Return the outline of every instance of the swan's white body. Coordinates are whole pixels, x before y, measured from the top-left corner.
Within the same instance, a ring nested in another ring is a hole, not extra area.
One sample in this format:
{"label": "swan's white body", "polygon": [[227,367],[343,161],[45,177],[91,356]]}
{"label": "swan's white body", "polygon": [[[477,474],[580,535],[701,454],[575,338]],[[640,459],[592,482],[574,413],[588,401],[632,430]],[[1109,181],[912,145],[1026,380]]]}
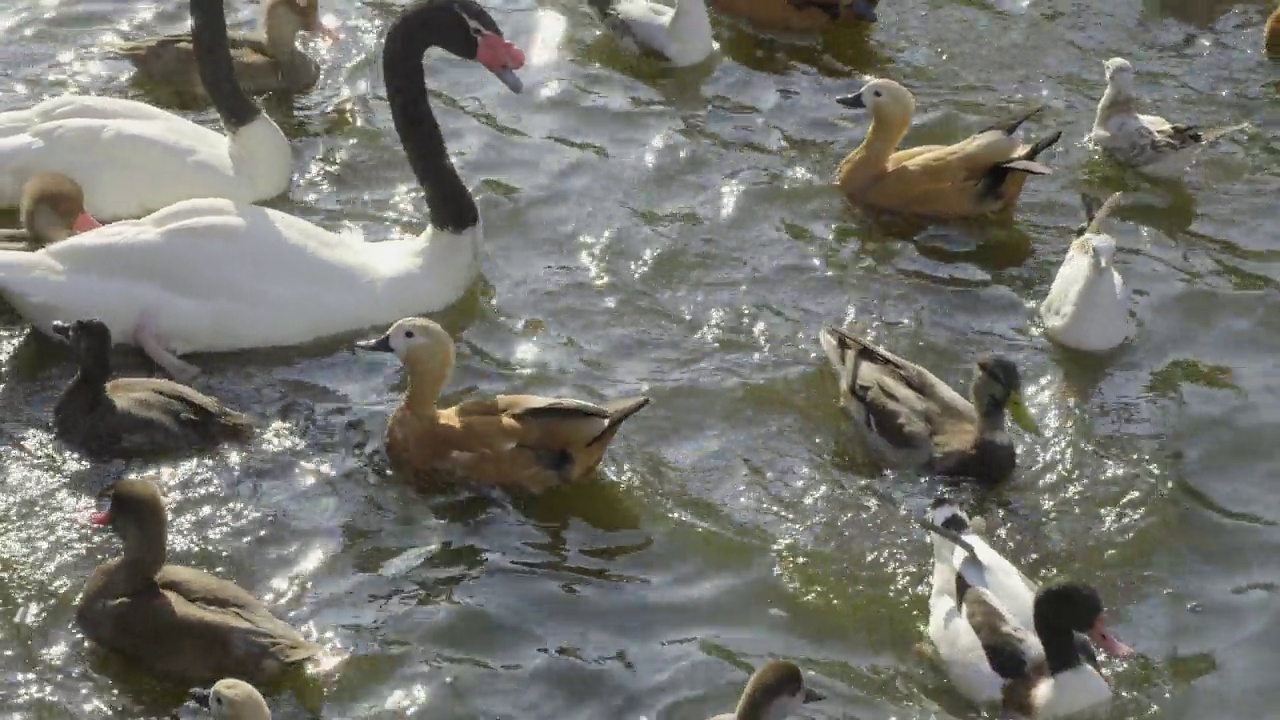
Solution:
{"label": "swan's white body", "polygon": [[292,152],[287,137],[265,113],[229,136],[198,125],[172,113],[139,102],[122,99],[69,95],[47,100],[25,110],[0,113],[0,207],[17,206],[24,182],[35,173],[53,171],[69,176],[83,187],[88,212],[101,220],[134,218],[192,198],[223,198],[246,203],[268,199],[287,191],[291,179]]}
{"label": "swan's white body", "polygon": [[630,36],[638,45],[661,54],[674,66],[680,67],[698,64],[711,55],[718,47],[714,40],[705,0],[678,0],[675,9],[647,0],[621,0],[613,9],[616,18],[624,27],[620,33]]}
{"label": "swan's white body", "polygon": [[1062,345],[1086,352],[1106,352],[1118,347],[1133,333],[1133,323],[1129,313],[1129,294],[1122,277],[1114,267],[1115,240],[1107,234],[1089,232],[1073,242],[1040,309],[1046,335]]}
{"label": "swan's white body", "polygon": [[[1029,656],[1043,656],[1043,649],[1034,632],[1033,609],[1037,586],[969,528],[958,534],[973,547],[976,557],[936,533],[931,533],[935,557],[933,584],[930,605],[929,636],[948,675],[961,693],[976,703],[998,703],[1005,682],[990,666],[982,644],[956,598],[956,575],[962,574],[971,587],[969,593],[979,593],[993,606],[1001,610],[1010,628],[1015,631]],[[1040,719],[1067,716],[1108,701],[1112,697],[1109,685],[1089,664],[1083,664],[1043,680],[1034,688],[1032,697]],[[933,521],[940,526],[952,515],[962,515],[955,506],[944,505],[934,510]]]}
{"label": "swan's white body", "polygon": [[462,296],[479,271],[480,225],[458,235],[429,228],[422,236],[369,243],[357,233],[334,234],[296,217],[274,210],[216,198],[180,202],[142,219],[111,224],[34,252],[0,251],[0,292],[33,326],[48,334],[52,321],[96,317],[106,322],[117,342],[130,344],[138,327],[146,324],[174,354],[292,345],[443,308]]}

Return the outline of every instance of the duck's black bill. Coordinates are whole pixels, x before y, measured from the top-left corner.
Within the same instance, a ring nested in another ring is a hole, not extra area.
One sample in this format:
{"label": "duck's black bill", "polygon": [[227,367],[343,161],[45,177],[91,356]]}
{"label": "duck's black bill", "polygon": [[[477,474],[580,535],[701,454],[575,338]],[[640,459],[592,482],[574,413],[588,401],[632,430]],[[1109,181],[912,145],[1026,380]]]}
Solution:
{"label": "duck's black bill", "polygon": [[802,703],[806,704],[810,703],[819,702],[825,700],[826,696],[819,692],[811,688],[806,688]]}
{"label": "duck's black bill", "polygon": [[359,341],[355,343],[355,347],[362,350],[380,352],[394,352],[390,339],[390,335],[384,335],[374,340]]}
{"label": "duck's black bill", "polygon": [[856,109],[866,109],[861,90],[851,95],[843,96],[836,98],[836,102],[843,106]]}
{"label": "duck's black bill", "polygon": [[55,335],[64,339],[69,339],[71,330],[71,325],[68,323],[60,321],[54,321],[51,326],[51,330]]}
{"label": "duck's black bill", "polygon": [[201,688],[194,688],[189,691],[189,696],[192,701],[202,708],[208,709],[210,705],[210,699],[211,693],[209,690]]}

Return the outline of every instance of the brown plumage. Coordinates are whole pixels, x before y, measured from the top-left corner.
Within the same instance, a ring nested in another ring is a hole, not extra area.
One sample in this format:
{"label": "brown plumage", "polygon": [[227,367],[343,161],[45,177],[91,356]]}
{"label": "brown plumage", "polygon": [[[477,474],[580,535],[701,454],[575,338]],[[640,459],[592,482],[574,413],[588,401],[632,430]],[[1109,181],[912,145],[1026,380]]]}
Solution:
{"label": "brown plumage", "polygon": [[[319,18],[319,0],[265,0],[263,14],[264,35],[228,34],[238,84],[248,93],[286,92],[297,93],[311,91],[320,77],[317,62],[296,47],[296,35],[303,32],[321,33],[336,38],[336,33],[323,25]],[[179,92],[207,98],[200,76],[190,32],[117,44],[115,50],[137,67],[137,78]]]}
{"label": "brown plumage", "polygon": [[710,720],[777,720],[788,716],[799,709],[800,705],[825,699],[823,695],[807,687],[801,669],[792,662],[775,660],[767,663],[754,672],[745,687],[734,713],[714,715]]}
{"label": "brown plumage", "polygon": [[53,324],[53,332],[69,342],[81,369],[58,400],[54,410],[54,429],[61,440],[95,458],[127,458],[185,452],[215,446],[225,441],[245,441],[253,435],[254,423],[249,416],[229,409],[217,400],[180,383],[160,378],[122,378],[111,381],[110,352],[112,345],[110,330],[98,319]]}
{"label": "brown plumage", "polygon": [[1264,48],[1267,55],[1273,58],[1280,58],[1280,6],[1277,7],[1270,16],[1266,24],[1264,36]]}
{"label": "brown plumage", "polygon": [[438,398],[453,369],[455,348],[452,338],[437,324],[425,318],[407,318],[396,322],[382,338],[357,344],[361,349],[395,353],[407,369],[409,384],[405,397],[387,422],[386,450],[395,467],[428,484],[470,482],[532,493],[584,478],[595,470],[621,424],[649,403],[648,397],[627,398],[598,405],[578,400],[527,395],[499,395],[491,399],[471,401],[444,410],[437,407]]}
{"label": "brown plumage", "polygon": [[83,189],[74,180],[62,174],[53,172],[41,172],[30,177],[24,184],[19,206],[19,217],[23,228],[16,230],[0,230],[0,250],[37,250],[48,245],[59,242],[76,233],[92,229],[101,225],[85,209]]}
{"label": "brown plumage", "polygon": [[875,8],[879,0],[709,0],[707,5],[720,13],[740,18],[759,29],[769,31],[796,32],[815,32],[837,25],[846,25],[876,21]]}
{"label": "brown plumage", "polygon": [[302,637],[293,627],[273,616],[267,606],[236,584],[194,568],[167,564],[167,515],[158,489],[148,480],[126,479],[114,484],[109,511],[93,515],[94,524],[111,526],[123,543],[123,556],[98,567],[87,582],[77,609],[76,621],[89,640],[121,655],[153,674],[178,682],[206,685],[229,676],[261,685],[273,681],[291,666],[318,655],[322,648]]}
{"label": "brown plumage", "polygon": [[924,218],[946,220],[1010,211],[1017,203],[1029,174],[1048,175],[1053,171],[1035,159],[1060,139],[1062,132],[1056,132],[1029,146],[1023,146],[1013,136],[1022,123],[1040,111],[1038,107],[1007,123],[995,125],[957,143],[945,146],[933,145],[897,150],[909,128],[916,103],[908,89],[890,79],[873,80],[856,93],[836,100],[843,106],[869,110],[873,119],[864,141],[840,163],[835,181],[852,203],[874,209]]}

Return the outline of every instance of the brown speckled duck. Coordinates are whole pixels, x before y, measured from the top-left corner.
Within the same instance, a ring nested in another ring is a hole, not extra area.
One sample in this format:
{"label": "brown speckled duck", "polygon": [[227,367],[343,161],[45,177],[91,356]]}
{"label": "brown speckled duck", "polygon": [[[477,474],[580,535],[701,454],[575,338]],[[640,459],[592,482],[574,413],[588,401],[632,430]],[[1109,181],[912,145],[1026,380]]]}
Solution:
{"label": "brown speckled duck", "polygon": [[[338,38],[336,33],[319,20],[319,0],[266,0],[263,4],[263,24],[265,31],[262,37],[229,34],[228,38],[233,58],[236,77],[241,87],[250,94],[273,92],[301,93],[313,89],[319,77],[319,64],[295,45],[298,33],[319,33],[332,39]],[[136,65],[138,78],[172,90],[207,97],[201,81],[190,32],[118,44],[115,50]]]}
{"label": "brown speckled duck", "polygon": [[0,250],[37,250],[48,245],[61,241],[74,234],[94,229],[102,225],[85,210],[83,190],[73,179],[59,173],[41,172],[32,176],[24,184],[19,206],[19,217],[23,228],[16,230],[0,230]]}
{"label": "brown speckled duck", "polygon": [[799,710],[801,705],[825,699],[823,695],[807,687],[799,667],[789,661],[771,661],[755,671],[746,685],[735,712],[716,715],[708,720],[785,720]]}
{"label": "brown speckled duck", "polygon": [[709,5],[719,13],[741,18],[757,29],[767,31],[790,32],[817,32],[833,26],[860,23],[873,23],[877,21],[876,7],[879,0],[709,0]]}
{"label": "brown speckled duck", "polygon": [[123,542],[123,556],[98,567],[87,582],[76,612],[77,623],[89,640],[124,657],[154,675],[181,682],[204,685],[230,676],[259,684],[270,683],[292,666],[319,655],[321,647],[307,640],[291,626],[275,617],[265,604],[234,583],[193,568],[167,564],[167,515],[160,493],[149,480],[125,478],[113,486],[109,510],[92,515],[93,524],[110,526]]}
{"label": "brown speckled duck", "polygon": [[57,436],[68,444],[95,458],[125,458],[182,452],[215,446],[225,441],[250,439],[255,425],[249,416],[229,409],[217,400],[179,383],[164,378],[123,378],[111,380],[110,353],[112,342],[110,331],[100,320],[88,319],[71,323],[55,322],[52,331],[70,345],[81,367],[54,407],[54,425]]}
{"label": "brown speckled duck", "polygon": [[840,163],[835,181],[853,204],[883,211],[937,220],[965,218],[1012,210],[1019,198],[1028,175],[1051,175],[1051,169],[1035,160],[1038,155],[1058,141],[1062,132],[1056,132],[1030,146],[1024,146],[1013,136],[1021,124],[1040,111],[1040,107],[1006,123],[993,126],[958,143],[898,149],[910,126],[915,106],[914,96],[904,87],[893,80],[875,79],[854,94],[836,99],[840,105],[870,111],[872,123],[862,143]]}
{"label": "brown speckled duck", "polygon": [[210,711],[210,715],[216,720],[271,720],[271,712],[264,697],[253,685],[234,678],[227,678],[219,681],[210,689],[195,689],[190,692],[191,698],[196,704]]}
{"label": "brown speckled duck", "polygon": [[381,338],[356,344],[360,349],[394,353],[405,366],[410,381],[404,398],[389,419],[386,434],[386,450],[394,466],[428,484],[470,482],[517,491],[536,492],[584,478],[594,471],[622,423],[649,403],[649,397],[626,398],[599,405],[578,400],[527,395],[499,395],[491,399],[464,402],[451,408],[437,408],[438,399],[455,363],[455,345],[449,334],[433,320],[413,317],[399,320]]}

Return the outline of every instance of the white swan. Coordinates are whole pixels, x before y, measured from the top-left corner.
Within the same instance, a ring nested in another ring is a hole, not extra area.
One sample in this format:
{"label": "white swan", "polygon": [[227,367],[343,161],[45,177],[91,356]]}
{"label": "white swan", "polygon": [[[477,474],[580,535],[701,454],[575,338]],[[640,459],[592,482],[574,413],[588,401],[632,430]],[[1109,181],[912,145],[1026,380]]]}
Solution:
{"label": "white swan", "polygon": [[1088,223],[1080,236],[1072,243],[1045,299],[1039,307],[1046,335],[1052,340],[1065,346],[1087,352],[1107,352],[1119,346],[1132,334],[1134,327],[1129,311],[1129,294],[1122,277],[1112,264],[1117,242],[1100,229],[1100,223],[1119,203],[1122,194],[1116,193],[1099,208],[1091,197],[1083,196]]}
{"label": "white swan", "polygon": [[0,113],[0,207],[16,206],[24,183],[35,173],[53,171],[70,177],[84,188],[89,213],[102,220],[136,217],[186,199],[210,197],[226,198],[240,202],[255,202],[280,195],[290,187],[292,158],[290,143],[278,126],[257,107],[236,83],[221,0],[190,0],[194,46],[202,81],[228,132],[224,135],[144,103],[123,99],[70,95],[51,99],[24,110]]}
{"label": "white swan", "polygon": [[1110,700],[1111,689],[1098,670],[1088,639],[1117,657],[1128,657],[1133,651],[1114,638],[1103,621],[1103,607],[1095,589],[1085,584],[1061,582],[1039,588],[970,529],[967,517],[954,505],[942,504],[933,511],[934,578],[930,606],[929,636],[949,677],[961,693],[977,703],[1001,703],[1002,718],[1050,718],[1067,716]]}
{"label": "white swan", "polygon": [[429,107],[422,67],[423,53],[433,45],[482,63],[516,92],[521,86],[513,71],[523,65],[523,52],[505,40],[493,19],[472,0],[428,0],[412,4],[388,29],[382,64],[393,119],[409,160],[426,193],[431,224],[421,236],[368,244],[356,233],[332,233],[306,221],[275,210],[218,199],[185,200],[137,221],[124,221],[85,232],[36,252],[0,252],[0,292],[35,327],[48,334],[55,319],[97,317],[106,323],[117,342],[136,344],[176,378],[188,379],[198,370],[176,358],[181,353],[290,345],[333,334],[388,323],[405,316],[437,310],[455,301],[473,281],[479,268],[480,219],[474,200],[452,166],[438,125]]}
{"label": "white swan", "polygon": [[706,0],[677,0],[674,8],[648,0],[620,0],[610,7],[607,0],[597,0],[594,4],[604,19],[605,25],[613,33],[634,47],[635,51],[648,51],[660,55],[674,67],[694,66],[709,57],[719,47],[713,38]]}

